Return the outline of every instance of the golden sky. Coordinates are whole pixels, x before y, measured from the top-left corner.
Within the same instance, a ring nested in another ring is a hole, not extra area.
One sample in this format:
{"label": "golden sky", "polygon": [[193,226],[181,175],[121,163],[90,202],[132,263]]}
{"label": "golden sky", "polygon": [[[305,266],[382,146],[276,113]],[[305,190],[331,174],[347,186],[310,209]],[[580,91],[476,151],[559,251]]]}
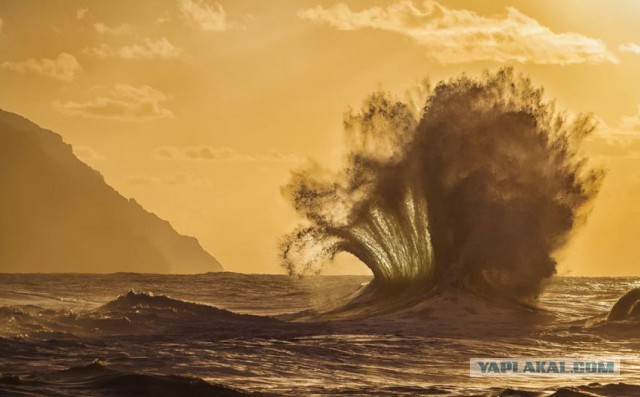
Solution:
{"label": "golden sky", "polygon": [[[23,115],[43,127],[60,133],[80,158],[104,174],[106,181],[127,197],[134,197],[147,209],[170,221],[179,232],[195,236],[229,271],[282,273],[277,260],[277,238],[296,225],[296,216],[279,192],[291,169],[310,157],[327,166],[338,164],[342,151],[342,115],[349,106],[356,107],[369,92],[379,87],[400,94],[427,76],[433,82],[465,72],[471,75],[510,64],[529,76],[562,106],[574,112],[594,112],[602,125],[587,147],[594,160],[610,171],[588,222],[559,257],[561,275],[640,275],[640,264],[640,132],[640,2],[635,0],[489,1],[281,1],[137,0],[71,1],[4,0],[0,2],[0,108]],[[327,273],[365,272],[365,268],[343,257]]]}

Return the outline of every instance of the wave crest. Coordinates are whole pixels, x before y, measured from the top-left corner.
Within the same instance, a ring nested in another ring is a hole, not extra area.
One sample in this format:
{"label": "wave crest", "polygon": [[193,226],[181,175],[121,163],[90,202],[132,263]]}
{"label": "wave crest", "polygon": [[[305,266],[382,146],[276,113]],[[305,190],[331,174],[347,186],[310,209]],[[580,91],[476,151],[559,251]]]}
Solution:
{"label": "wave crest", "polygon": [[408,286],[420,294],[431,294],[446,289],[459,288],[481,294],[503,296],[520,301],[529,301],[537,297],[546,281],[555,273],[556,263],[553,254],[566,243],[575,227],[585,219],[590,202],[598,192],[604,173],[588,167],[586,158],[579,151],[581,142],[595,129],[595,123],[588,114],[571,117],[555,110],[554,103],[543,101],[543,90],[509,68],[474,79],[464,76],[439,84],[428,92],[424,107],[417,113],[408,101],[397,100],[382,92],[376,92],[366,99],[360,112],[346,114],[345,123],[349,151],[343,168],[335,173],[316,165],[296,171],[282,191],[305,221],[283,239],[281,245],[282,264],[290,274],[317,273],[340,252],[352,254],[370,268],[376,279],[368,290],[378,293],[396,285]]}
{"label": "wave crest", "polygon": [[615,321],[621,321],[631,319],[640,319],[640,288],[633,288],[621,297],[618,300],[612,307],[606,317],[606,321],[610,322]]}

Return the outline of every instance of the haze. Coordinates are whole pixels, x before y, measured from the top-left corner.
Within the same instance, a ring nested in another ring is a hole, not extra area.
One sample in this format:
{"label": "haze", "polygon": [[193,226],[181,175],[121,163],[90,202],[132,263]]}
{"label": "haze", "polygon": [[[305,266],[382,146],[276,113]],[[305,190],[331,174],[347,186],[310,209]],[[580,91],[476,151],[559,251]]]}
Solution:
{"label": "haze", "polygon": [[[0,108],[20,114],[62,135],[81,159],[102,173],[111,186],[171,223],[179,232],[195,236],[230,272],[283,273],[277,258],[277,240],[297,222],[296,215],[279,193],[291,170],[311,158],[321,163],[337,166],[342,152],[342,115],[349,106],[356,107],[376,86],[400,95],[425,77],[435,82],[462,73],[474,74],[508,65],[528,75],[563,107],[575,112],[593,112],[602,123],[586,149],[594,161],[609,170],[588,222],[559,256],[561,275],[635,275],[640,249],[634,238],[640,231],[640,82],[640,35],[636,25],[640,4],[632,0],[611,2],[576,0],[548,3],[536,1],[383,1],[236,1],[220,2],[191,0],[46,2],[25,0],[0,2]],[[369,273],[365,267],[348,258],[340,258],[326,273]]]}

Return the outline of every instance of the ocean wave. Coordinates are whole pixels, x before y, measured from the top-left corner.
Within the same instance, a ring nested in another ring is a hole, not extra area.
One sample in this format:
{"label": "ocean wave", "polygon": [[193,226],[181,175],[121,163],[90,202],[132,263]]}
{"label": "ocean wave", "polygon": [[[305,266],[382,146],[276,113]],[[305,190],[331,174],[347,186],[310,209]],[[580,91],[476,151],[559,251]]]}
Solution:
{"label": "ocean wave", "polygon": [[620,339],[637,338],[640,334],[637,329],[640,324],[640,288],[633,288],[625,293],[613,303],[609,311],[592,316],[583,320],[579,320],[572,323],[573,325],[584,328],[599,335],[612,339]]}
{"label": "ocean wave", "polygon": [[[640,285],[640,279],[602,279],[562,278],[555,280],[540,299],[541,309],[515,306],[511,300],[488,301],[460,291],[447,291],[422,301],[371,316],[358,311],[380,307],[363,304],[341,317],[338,310],[333,318],[325,318],[304,297],[286,298],[288,292],[301,290],[294,286],[287,290],[287,277],[214,274],[195,276],[137,275],[134,281],[104,275],[82,276],[85,288],[66,295],[56,291],[70,282],[58,274],[33,281],[30,275],[12,276],[15,281],[4,283],[8,290],[26,290],[80,298],[78,305],[50,305],[49,300],[36,303],[28,296],[22,301],[11,298],[0,302],[0,325],[18,333],[0,336],[0,396],[105,396],[132,395],[127,382],[135,385],[160,384],[162,389],[179,374],[175,395],[185,388],[185,395],[205,395],[209,391],[198,392],[198,379],[244,393],[265,392],[281,397],[354,395],[359,396],[544,396],[555,395],[640,396],[636,382],[640,375],[638,321],[634,318],[606,322],[607,313],[626,292]],[[526,379],[469,379],[468,357],[620,357],[622,375],[613,377]],[[244,307],[260,305],[257,313],[307,310],[297,316],[262,317],[241,315],[215,302],[231,302],[225,294],[246,302]],[[343,293],[354,292],[362,280],[318,277],[332,284],[323,289]],[[90,364],[96,357],[103,368]],[[548,316],[553,322],[540,324]],[[598,386],[593,380],[611,384]],[[139,394],[152,393],[145,388]],[[89,301],[100,302],[87,307]]]}
{"label": "ocean wave", "polygon": [[[542,88],[535,87],[530,80],[506,68],[474,79],[464,75],[438,84],[433,90],[426,88],[424,100],[416,106],[379,91],[369,96],[358,113],[348,112],[344,121],[348,146],[344,167],[336,172],[316,165],[294,171],[283,192],[304,221],[281,239],[280,252],[282,266],[291,274],[318,273],[341,252],[355,257],[370,269],[375,278],[366,291],[370,301],[378,301],[387,311],[391,300],[416,302],[454,289],[480,296],[529,303],[535,302],[556,271],[555,253],[567,243],[576,227],[586,219],[589,206],[598,193],[604,174],[602,170],[591,168],[581,148],[583,141],[595,128],[594,120],[587,115],[569,118],[544,97]],[[363,303],[359,297],[349,305]]]}
{"label": "ocean wave", "polygon": [[218,384],[212,384],[200,378],[183,376],[139,373],[114,369],[96,361],[91,364],[71,367],[60,371],[40,375],[24,377],[13,375],[4,375],[0,377],[0,395],[21,395],[28,396],[43,395],[70,396],[87,395],[177,397],[183,396],[228,397],[259,396],[259,394],[250,393]]}
{"label": "ocean wave", "polygon": [[147,314],[177,316],[202,316],[208,318],[213,318],[230,322],[263,321],[269,317],[242,314],[238,314],[225,309],[220,309],[213,306],[176,299],[170,297],[165,295],[156,295],[151,292],[137,292],[131,289],[130,291],[103,305],[92,312],[97,313],[116,314],[136,316]]}
{"label": "ocean wave", "polygon": [[248,329],[263,328],[268,325],[277,327],[282,321],[269,317],[235,313],[230,311],[212,306],[175,299],[164,295],[155,295],[149,292],[130,291],[94,309],[81,311],[44,309],[35,307],[0,307],[0,319],[4,320],[0,329],[0,335],[9,336],[25,336],[42,338],[83,336],[172,334],[177,333],[197,335],[204,332],[224,335],[226,331],[232,331],[242,326]]}
{"label": "ocean wave", "polygon": [[465,291],[456,289],[442,292],[436,295],[420,294],[411,289],[396,292],[393,299],[379,299],[379,291],[370,295],[366,290],[355,294],[347,304],[325,311],[315,311],[303,312],[287,317],[288,320],[307,322],[330,321],[341,321],[341,329],[350,329],[345,323],[350,323],[353,328],[357,329],[359,323],[375,324],[378,329],[388,328],[390,322],[393,327],[402,328],[401,323],[416,333],[451,335],[455,333],[467,333],[471,330],[484,330],[483,332],[512,334],[526,332],[528,327],[549,324],[557,320],[557,316],[552,312],[541,307],[497,297],[480,297]]}
{"label": "ocean wave", "polygon": [[624,383],[608,384],[592,383],[584,386],[568,387],[560,388],[548,397],[633,397],[640,396],[640,385],[636,385]]}

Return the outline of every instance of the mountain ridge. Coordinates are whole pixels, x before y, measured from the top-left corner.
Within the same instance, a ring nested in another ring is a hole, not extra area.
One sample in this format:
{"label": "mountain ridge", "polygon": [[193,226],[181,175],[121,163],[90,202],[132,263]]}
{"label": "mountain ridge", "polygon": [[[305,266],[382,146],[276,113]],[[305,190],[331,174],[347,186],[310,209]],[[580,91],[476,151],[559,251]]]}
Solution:
{"label": "mountain ridge", "polygon": [[221,264],[204,249],[196,238],[178,233],[169,222],[146,210],[133,198],[126,198],[106,182],[102,174],[80,160],[59,134],[41,127],[22,116],[0,109],[0,272],[92,272],[105,273],[121,271],[164,273],[199,273],[223,270]]}

